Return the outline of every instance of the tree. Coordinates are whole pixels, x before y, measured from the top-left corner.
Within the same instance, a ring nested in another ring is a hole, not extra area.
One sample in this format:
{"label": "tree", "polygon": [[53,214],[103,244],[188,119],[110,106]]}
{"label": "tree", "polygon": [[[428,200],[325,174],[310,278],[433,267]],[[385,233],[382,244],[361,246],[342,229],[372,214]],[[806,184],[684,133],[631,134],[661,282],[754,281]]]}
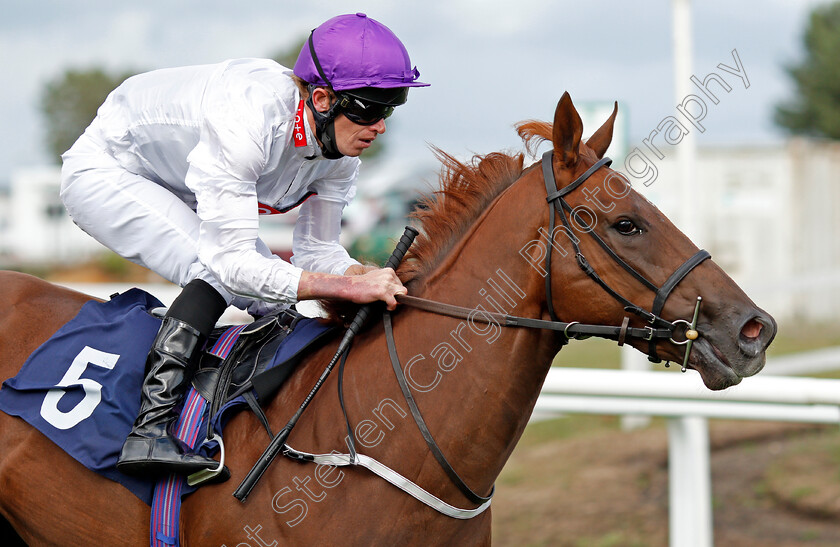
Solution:
{"label": "tree", "polygon": [[99,68],[83,70],[71,69],[47,83],[42,93],[40,106],[46,122],[46,143],[49,151],[56,159],[74,143],[94,118],[98,108],[104,101],[108,94],[134,72],[126,72],[119,74],[110,74]]}
{"label": "tree", "polygon": [[792,133],[840,139],[840,65],[837,60],[840,59],[840,1],[832,4],[818,7],[811,13],[810,20],[804,36],[806,58],[801,64],[786,69],[796,84],[797,92],[795,99],[791,102],[777,106],[775,117],[776,123]]}

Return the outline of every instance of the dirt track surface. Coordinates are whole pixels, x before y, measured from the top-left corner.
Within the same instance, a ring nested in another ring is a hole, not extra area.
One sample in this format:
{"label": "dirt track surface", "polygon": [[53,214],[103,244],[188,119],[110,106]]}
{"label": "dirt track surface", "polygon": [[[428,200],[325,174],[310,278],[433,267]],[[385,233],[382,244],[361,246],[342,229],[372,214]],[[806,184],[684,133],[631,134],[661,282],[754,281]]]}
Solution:
{"label": "dirt track surface", "polygon": [[[517,448],[499,480],[493,506],[493,544],[497,546],[664,546],[668,544],[667,432],[661,426],[633,432],[602,432],[561,440],[552,440]],[[714,540],[717,547],[840,546],[840,443],[837,428],[818,428],[813,426],[742,422],[712,422],[710,429]]]}

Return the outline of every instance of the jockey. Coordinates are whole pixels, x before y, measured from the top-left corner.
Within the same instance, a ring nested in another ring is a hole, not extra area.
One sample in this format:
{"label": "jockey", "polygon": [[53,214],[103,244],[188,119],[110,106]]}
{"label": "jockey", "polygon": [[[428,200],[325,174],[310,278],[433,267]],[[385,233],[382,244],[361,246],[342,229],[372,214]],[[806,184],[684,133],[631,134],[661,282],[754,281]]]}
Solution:
{"label": "jockey", "polygon": [[[354,198],[361,153],[386,129],[385,119],[407,99],[408,87],[423,86],[402,42],[385,26],[361,13],[334,17],[312,31],[292,71],[266,59],[234,59],[219,64],[159,70],[131,77],[111,93],[86,131],[63,157],[61,197],[74,223],[114,252],[154,271],[184,288],[166,313],[147,360],[139,414],[121,452],[117,468],[128,475],[186,474],[217,466],[217,461],[189,452],[168,430],[177,417],[176,408],[194,373],[194,356],[228,304],[257,316],[276,312],[304,299],[338,299],[361,303],[384,301],[390,310],[396,306],[395,295],[406,292],[393,270],[362,266],[339,244],[341,211]],[[272,254],[258,236],[258,214],[283,213],[299,205],[301,210],[294,229],[291,264]]]}

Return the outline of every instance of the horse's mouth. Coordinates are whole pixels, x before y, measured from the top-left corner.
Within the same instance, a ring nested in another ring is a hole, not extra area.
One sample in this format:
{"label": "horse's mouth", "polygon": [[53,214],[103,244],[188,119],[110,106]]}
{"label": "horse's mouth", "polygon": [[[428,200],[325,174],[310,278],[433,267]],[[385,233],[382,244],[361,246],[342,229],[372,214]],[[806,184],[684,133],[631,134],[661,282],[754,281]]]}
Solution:
{"label": "horse's mouth", "polygon": [[688,367],[697,370],[707,388],[714,390],[721,390],[740,383],[742,376],[737,373],[722,352],[713,344],[705,338],[701,338],[693,345]]}

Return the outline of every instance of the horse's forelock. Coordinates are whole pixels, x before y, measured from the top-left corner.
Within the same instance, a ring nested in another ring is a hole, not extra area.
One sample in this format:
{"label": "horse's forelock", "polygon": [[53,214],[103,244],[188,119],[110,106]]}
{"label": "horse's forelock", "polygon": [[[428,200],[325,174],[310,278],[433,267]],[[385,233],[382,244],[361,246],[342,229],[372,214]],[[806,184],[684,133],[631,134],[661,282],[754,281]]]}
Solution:
{"label": "horse's forelock", "polygon": [[521,122],[515,126],[518,134],[523,140],[525,144],[527,152],[533,156],[541,143],[545,141],[551,141],[553,128],[551,123],[537,120],[528,120],[530,121]]}

